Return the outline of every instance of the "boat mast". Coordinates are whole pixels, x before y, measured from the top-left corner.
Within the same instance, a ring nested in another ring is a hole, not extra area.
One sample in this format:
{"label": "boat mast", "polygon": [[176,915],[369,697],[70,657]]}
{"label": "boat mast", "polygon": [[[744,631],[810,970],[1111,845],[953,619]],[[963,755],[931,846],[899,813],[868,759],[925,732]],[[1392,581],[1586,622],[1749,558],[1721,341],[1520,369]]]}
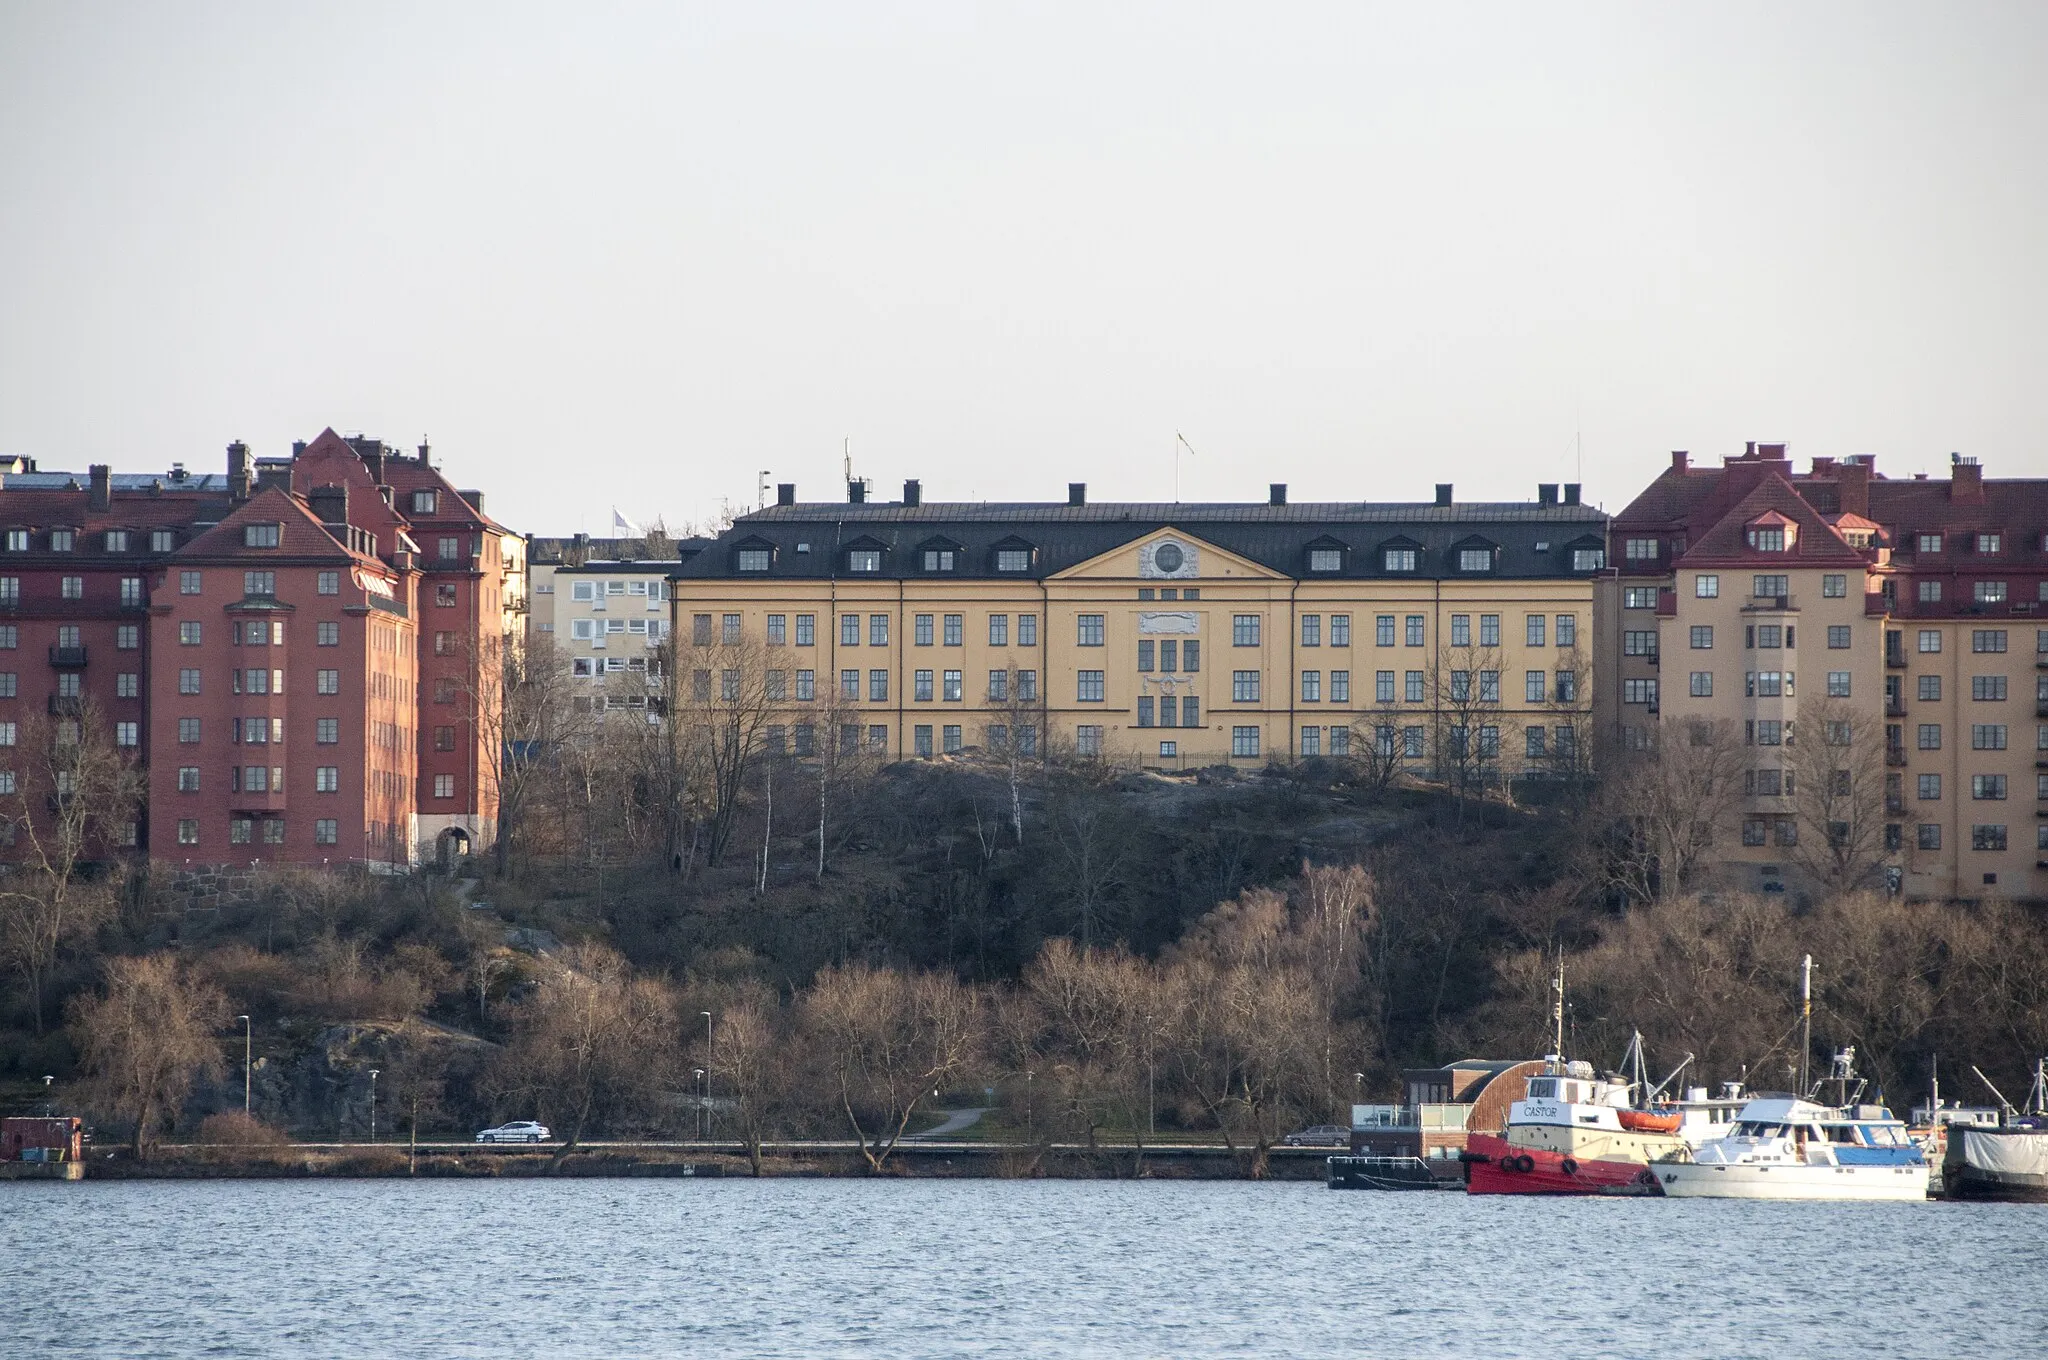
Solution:
{"label": "boat mast", "polygon": [[1812,959],[1810,953],[1802,957],[1802,1045],[1799,1062],[1799,1096],[1804,1099],[1809,1091],[1809,1069],[1811,1042],[1811,993]]}
{"label": "boat mast", "polygon": [[1564,1059],[1563,1035],[1564,1031],[1564,991],[1562,949],[1560,944],[1558,953],[1553,988],[1554,1055],[1561,1069]]}

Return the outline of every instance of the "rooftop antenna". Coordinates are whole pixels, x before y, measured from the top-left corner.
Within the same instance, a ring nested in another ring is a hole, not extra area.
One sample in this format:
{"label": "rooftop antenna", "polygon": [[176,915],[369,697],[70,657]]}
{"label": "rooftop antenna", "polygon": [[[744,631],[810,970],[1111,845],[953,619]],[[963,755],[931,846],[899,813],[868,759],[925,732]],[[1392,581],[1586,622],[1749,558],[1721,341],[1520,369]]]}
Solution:
{"label": "rooftop antenna", "polygon": [[843,439],[843,481],[849,484],[853,481],[852,469],[850,455],[850,438]]}
{"label": "rooftop antenna", "polygon": [[757,485],[757,510],[764,509],[765,507],[771,473],[767,470],[762,470],[758,472]]}
{"label": "rooftop antenna", "polygon": [[1561,943],[1558,950],[1556,967],[1552,985],[1554,1038],[1553,1056],[1558,1063],[1562,1065],[1564,1054],[1564,981]]}
{"label": "rooftop antenna", "polygon": [[1180,472],[1180,452],[1185,448],[1189,456],[1194,456],[1195,452],[1182,435],[1176,430],[1174,453],[1174,499],[1176,504],[1180,503],[1181,495]]}

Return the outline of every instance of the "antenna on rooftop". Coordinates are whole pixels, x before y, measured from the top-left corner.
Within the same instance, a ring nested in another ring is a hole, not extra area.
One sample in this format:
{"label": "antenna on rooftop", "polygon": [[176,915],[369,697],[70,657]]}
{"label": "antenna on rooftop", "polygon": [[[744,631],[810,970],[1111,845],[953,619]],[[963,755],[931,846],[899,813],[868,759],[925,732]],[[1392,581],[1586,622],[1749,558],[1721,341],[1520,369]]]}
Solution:
{"label": "antenna on rooftop", "polygon": [[764,509],[768,492],[771,473],[770,470],[762,470],[758,472],[757,485],[757,510]]}

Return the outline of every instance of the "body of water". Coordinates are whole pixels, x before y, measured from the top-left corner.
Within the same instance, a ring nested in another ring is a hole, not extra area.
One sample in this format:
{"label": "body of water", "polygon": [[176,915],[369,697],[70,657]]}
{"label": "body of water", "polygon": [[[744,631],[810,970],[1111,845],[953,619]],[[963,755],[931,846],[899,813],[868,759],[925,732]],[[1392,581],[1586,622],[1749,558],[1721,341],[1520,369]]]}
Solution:
{"label": "body of water", "polygon": [[1855,1354],[2011,1356],[2048,1350],[2048,1206],[1808,1205],[1723,1201],[1528,1199],[1333,1191],[1303,1183],[619,1179],[566,1181],[274,1181],[17,1183],[1,1186],[0,1354],[7,1356],[211,1357],[1066,1356],[1806,1356],[1853,1346]]}

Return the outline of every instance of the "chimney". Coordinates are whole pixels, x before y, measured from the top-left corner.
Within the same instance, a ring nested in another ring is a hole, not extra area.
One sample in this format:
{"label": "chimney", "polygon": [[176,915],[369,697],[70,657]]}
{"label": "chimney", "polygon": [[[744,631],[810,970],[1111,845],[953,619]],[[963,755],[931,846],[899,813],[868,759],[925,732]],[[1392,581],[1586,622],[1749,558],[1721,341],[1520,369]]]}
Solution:
{"label": "chimney", "polygon": [[266,489],[273,488],[290,492],[291,469],[289,464],[272,461],[259,464],[256,470],[256,489]]}
{"label": "chimney", "polygon": [[430,450],[430,444],[424,440],[417,446],[418,452],[418,461],[422,467],[431,467]]}
{"label": "chimney", "polygon": [[903,485],[902,504],[906,507],[918,507],[921,503],[921,485],[919,479],[906,479]]}
{"label": "chimney", "polygon": [[458,490],[457,495],[479,514],[484,512],[484,493],[479,490]]}
{"label": "chimney", "polygon": [[1952,453],[1950,499],[1953,504],[1982,504],[1984,500],[1981,465],[1975,457],[1966,458],[1958,453]]}
{"label": "chimney", "polygon": [[89,504],[91,509],[97,511],[108,511],[111,506],[111,465],[94,464],[89,466]]}
{"label": "chimney", "polygon": [[1537,488],[1539,505],[1546,506],[1556,505],[1558,497],[1558,484],[1539,483]]}
{"label": "chimney", "polygon": [[1689,470],[1689,452],[1685,450],[1671,451],[1671,469],[1682,472]]}
{"label": "chimney", "polygon": [[1577,506],[1581,504],[1581,484],[1571,483],[1562,486],[1563,498],[1563,504],[1570,506]]}
{"label": "chimney", "polygon": [[303,440],[294,440],[292,443],[292,454],[295,459],[304,453],[307,446],[307,442]]}
{"label": "chimney", "polygon": [[317,486],[308,494],[308,502],[314,514],[324,525],[335,526],[345,525],[348,521],[348,489],[345,484]]}
{"label": "chimney", "polygon": [[1450,506],[1452,502],[1453,484],[1447,483],[1440,483],[1435,485],[1435,505],[1440,506]]}
{"label": "chimney", "polygon": [[1072,506],[1082,506],[1086,504],[1086,482],[1069,482],[1068,487],[1067,505]]}
{"label": "chimney", "polygon": [[1285,506],[1287,502],[1287,483],[1270,483],[1269,488],[1269,505],[1276,506]]}
{"label": "chimney", "polygon": [[385,482],[385,448],[380,442],[366,441],[368,448],[362,455],[372,482],[380,485]]}
{"label": "chimney", "polygon": [[1873,470],[1870,464],[1859,459],[1851,458],[1839,464],[1835,470],[1839,491],[1839,511],[1868,518],[1869,513],[1869,487]]}
{"label": "chimney", "polygon": [[1765,460],[1776,461],[1786,461],[1788,445],[1781,443],[1763,443],[1756,446],[1759,457]]}
{"label": "chimney", "polygon": [[777,504],[781,506],[793,506],[796,502],[796,485],[792,483],[783,483],[777,485]]}
{"label": "chimney", "polygon": [[228,460],[228,486],[231,503],[238,504],[249,499],[252,471],[252,460],[250,451],[246,443],[238,440],[227,446]]}
{"label": "chimney", "polygon": [[865,482],[858,480],[849,480],[847,484],[847,500],[849,504],[863,504],[865,500]]}

